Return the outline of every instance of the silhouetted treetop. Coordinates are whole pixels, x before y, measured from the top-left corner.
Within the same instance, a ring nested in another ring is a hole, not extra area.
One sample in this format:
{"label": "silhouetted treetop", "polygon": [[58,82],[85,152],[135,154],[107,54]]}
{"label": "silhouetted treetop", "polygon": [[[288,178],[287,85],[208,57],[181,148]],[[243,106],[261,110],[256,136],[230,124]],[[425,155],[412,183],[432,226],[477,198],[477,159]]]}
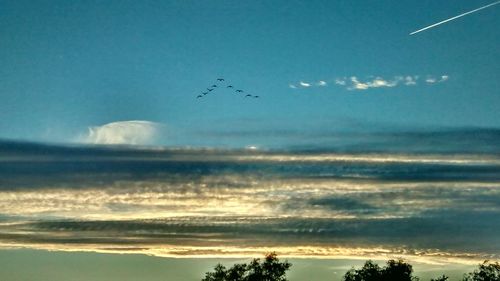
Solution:
{"label": "silhouetted treetop", "polygon": [[472,272],[465,275],[464,276],[463,281],[500,281],[500,264],[497,262],[491,262],[487,260],[480,264],[478,269]]}
{"label": "silhouetted treetop", "polygon": [[286,276],[286,272],[292,266],[288,261],[280,262],[275,253],[268,253],[262,262],[261,259],[254,259],[248,264],[234,264],[231,268],[227,269],[221,264],[216,265],[213,272],[207,272],[202,281],[287,281]]}
{"label": "silhouetted treetop", "polygon": [[413,270],[411,265],[407,263],[402,260],[389,260],[384,268],[382,268],[375,263],[371,261],[367,261],[362,268],[357,270],[353,268],[346,273],[343,278],[344,281],[415,281],[419,278],[412,276]]}
{"label": "silhouetted treetop", "polygon": [[[263,260],[259,259],[253,259],[250,263],[236,264],[229,268],[217,263],[212,272],[207,272],[201,281],[287,281],[286,276],[286,272],[290,269],[291,265],[288,261],[280,262],[275,253],[268,253]],[[419,277],[413,276],[413,269],[412,265],[402,260],[396,260],[390,259],[383,268],[369,259],[360,269],[352,268],[346,272],[342,279],[344,281],[419,281]],[[481,264],[479,264],[477,269],[472,272],[465,274],[462,281],[500,281],[500,264],[496,262],[485,261]],[[449,281],[449,277],[445,275],[430,279],[430,281]]]}

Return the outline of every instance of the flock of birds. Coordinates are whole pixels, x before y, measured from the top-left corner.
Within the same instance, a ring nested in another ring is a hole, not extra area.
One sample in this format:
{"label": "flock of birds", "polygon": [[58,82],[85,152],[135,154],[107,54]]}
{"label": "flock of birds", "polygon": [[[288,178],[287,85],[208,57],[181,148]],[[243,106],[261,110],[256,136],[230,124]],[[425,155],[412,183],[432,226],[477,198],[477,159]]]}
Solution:
{"label": "flock of birds", "polygon": [[259,96],[257,95],[246,94],[243,90],[239,89],[235,89],[233,85],[227,84],[229,85],[224,84],[225,80],[224,78],[217,78],[217,82],[209,87],[203,92],[196,97],[198,100],[198,98],[202,98],[210,94],[216,93],[213,91],[220,89],[225,89],[223,88],[233,91],[234,89],[234,93],[244,95],[245,98],[259,98]]}

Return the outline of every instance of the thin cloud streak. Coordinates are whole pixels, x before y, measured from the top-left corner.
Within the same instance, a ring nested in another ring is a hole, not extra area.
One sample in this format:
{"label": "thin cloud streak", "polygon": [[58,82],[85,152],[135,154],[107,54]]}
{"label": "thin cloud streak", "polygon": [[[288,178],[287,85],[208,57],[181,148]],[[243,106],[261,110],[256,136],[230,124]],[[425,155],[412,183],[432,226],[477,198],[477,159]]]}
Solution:
{"label": "thin cloud streak", "polygon": [[368,259],[377,260],[383,260],[397,258],[402,258],[408,261],[431,265],[438,265],[443,266],[452,264],[471,265],[476,265],[485,260],[484,256],[465,253],[452,253],[428,249],[422,249],[418,251],[408,251],[404,249],[376,247],[369,248],[355,247],[351,248],[347,247],[321,247],[307,246],[285,247],[232,247],[228,246],[220,247],[213,246],[209,247],[194,247],[162,244],[164,245],[154,248],[147,246],[135,247],[137,246],[128,246],[121,244],[109,244],[105,247],[99,247],[96,245],[74,245],[54,244],[16,243],[4,244],[0,242],[0,249],[24,249],[29,248],[41,250],[56,251],[79,252],[92,252],[112,254],[141,254],[151,256],[170,258],[254,258],[263,254],[271,252],[276,252],[280,257],[287,258],[341,259],[345,259],[364,260]]}
{"label": "thin cloud streak", "polygon": [[492,3],[473,10],[469,11],[453,17],[436,23],[423,28],[410,33],[409,35],[413,35],[418,33],[435,27],[453,20],[457,19],[466,15],[474,13],[481,10],[495,5],[500,3],[500,1],[499,1]]}

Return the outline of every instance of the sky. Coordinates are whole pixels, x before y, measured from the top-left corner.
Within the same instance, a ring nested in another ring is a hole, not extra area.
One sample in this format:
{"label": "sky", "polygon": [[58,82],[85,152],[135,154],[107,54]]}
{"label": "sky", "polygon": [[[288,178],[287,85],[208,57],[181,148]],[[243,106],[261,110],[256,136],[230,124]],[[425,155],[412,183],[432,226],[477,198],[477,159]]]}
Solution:
{"label": "sky", "polygon": [[[347,1],[253,1],[246,2],[222,1],[3,1],[0,10],[0,30],[4,37],[0,45],[0,120],[0,138],[64,143],[69,142],[113,143],[117,140],[95,141],[88,129],[125,121],[145,121],[163,127],[158,137],[124,142],[139,144],[229,146],[238,147],[266,142],[255,135],[261,131],[300,130],[323,131],[327,129],[364,131],[368,128],[416,130],[424,128],[463,127],[499,127],[500,114],[497,107],[500,102],[497,58],[499,54],[498,5],[414,35],[408,33],[428,25],[490,3],[486,1],[379,1],[375,2]],[[195,98],[220,77],[227,79],[221,85],[232,84],[250,94],[259,95],[258,99],[244,98],[223,87],[202,99]],[[246,140],[205,140],[202,135],[244,130],[254,137]]]}
{"label": "sky", "polygon": [[[0,269],[0,280],[29,280],[40,275],[47,280],[122,280],[139,276],[155,280],[165,274],[180,281],[197,280],[218,261],[229,263],[259,257],[270,250],[295,261],[290,280],[325,280],[328,275],[339,281],[343,271],[368,259],[402,258],[416,265],[422,276],[435,277],[446,271],[456,277],[485,259],[500,259],[500,112],[499,47],[500,5],[495,5],[417,33],[422,28],[492,3],[485,1],[111,1],[4,1],[0,2],[0,153],[0,263],[10,265]],[[73,267],[80,263],[87,268],[84,274]],[[313,268],[319,272],[315,277],[306,274]],[[39,266],[50,259],[52,268]]]}
{"label": "sky", "polygon": [[[0,268],[0,276],[10,276],[12,280],[37,281],[63,280],[72,281],[83,281],[87,280],[106,281],[111,279],[127,281],[142,280],[160,281],[165,280],[201,280],[199,272],[209,272],[217,263],[221,262],[225,265],[230,266],[235,263],[248,262],[248,259],[217,259],[209,258],[190,260],[182,259],[162,258],[140,255],[116,255],[89,253],[48,252],[28,250],[18,251],[0,251],[0,260],[4,266]],[[288,259],[293,265],[288,277],[290,281],[310,280],[312,269],[319,280],[331,280],[338,277],[353,266],[361,267],[364,261],[356,260],[335,260],[299,259]],[[430,267],[419,264],[414,264],[414,268],[418,276],[427,279],[446,273],[454,279],[459,279],[463,273],[472,271],[473,267],[460,265],[447,268],[440,266],[434,266]],[[25,267],[26,261],[30,261],[31,267]],[[381,266],[385,261],[377,261]]]}

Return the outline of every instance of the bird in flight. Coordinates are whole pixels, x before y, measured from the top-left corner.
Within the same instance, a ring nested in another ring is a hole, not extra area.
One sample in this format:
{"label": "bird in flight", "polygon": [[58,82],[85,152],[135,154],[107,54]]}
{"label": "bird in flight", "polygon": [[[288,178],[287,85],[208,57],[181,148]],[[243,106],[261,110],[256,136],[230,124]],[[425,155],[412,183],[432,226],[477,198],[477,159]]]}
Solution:
{"label": "bird in flight", "polygon": [[237,88],[229,82],[223,82],[226,81],[224,78],[219,77],[214,80],[218,81],[214,84],[210,86],[204,90],[198,95],[197,94],[196,98],[202,98],[211,93],[212,91],[216,90],[217,94],[220,91],[224,92],[223,89],[225,88],[236,94],[244,93],[242,95],[238,95],[238,96],[247,98],[248,97],[253,98],[257,98],[261,97],[257,95],[248,94],[243,90]]}

